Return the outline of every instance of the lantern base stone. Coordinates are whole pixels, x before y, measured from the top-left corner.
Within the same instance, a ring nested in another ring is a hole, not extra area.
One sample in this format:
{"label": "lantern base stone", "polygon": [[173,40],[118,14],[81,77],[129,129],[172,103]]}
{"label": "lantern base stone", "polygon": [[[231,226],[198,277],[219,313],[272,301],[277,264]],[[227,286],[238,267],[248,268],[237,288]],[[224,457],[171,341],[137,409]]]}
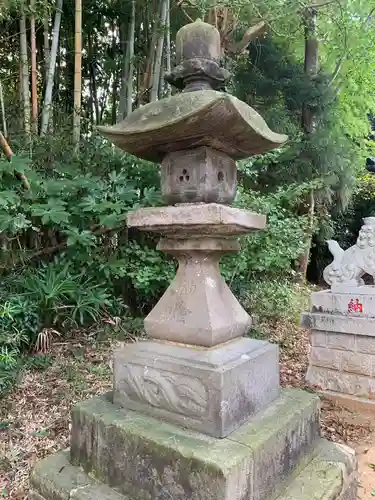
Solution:
{"label": "lantern base stone", "polygon": [[184,427],[195,430],[220,438],[228,435],[277,398],[280,394],[279,375],[279,346],[267,342],[248,338],[240,338],[212,348],[208,348],[160,341],[148,340],[126,345],[115,352],[114,359],[114,403],[127,409],[141,412]]}
{"label": "lantern base stone", "polygon": [[286,389],[277,400],[225,439],[219,439],[184,429],[136,412],[125,411],[111,402],[111,394],[78,404],[73,410],[71,452],[60,452],[39,462],[31,475],[31,500],[154,500],[275,500],[309,500],[316,498],[327,500],[355,500],[357,493],[357,465],[354,453],[347,447],[328,442],[319,438],[319,399],[315,396],[301,391]]}

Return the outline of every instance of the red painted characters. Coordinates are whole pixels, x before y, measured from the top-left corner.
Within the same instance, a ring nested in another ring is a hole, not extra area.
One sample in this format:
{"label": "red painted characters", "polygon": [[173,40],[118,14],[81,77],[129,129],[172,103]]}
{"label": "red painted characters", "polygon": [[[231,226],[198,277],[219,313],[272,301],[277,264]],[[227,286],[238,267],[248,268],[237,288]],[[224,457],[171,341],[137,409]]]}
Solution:
{"label": "red painted characters", "polygon": [[348,312],[351,313],[355,312],[360,313],[364,312],[363,311],[363,307],[362,303],[360,303],[358,298],[357,297],[354,301],[352,298],[348,304]]}

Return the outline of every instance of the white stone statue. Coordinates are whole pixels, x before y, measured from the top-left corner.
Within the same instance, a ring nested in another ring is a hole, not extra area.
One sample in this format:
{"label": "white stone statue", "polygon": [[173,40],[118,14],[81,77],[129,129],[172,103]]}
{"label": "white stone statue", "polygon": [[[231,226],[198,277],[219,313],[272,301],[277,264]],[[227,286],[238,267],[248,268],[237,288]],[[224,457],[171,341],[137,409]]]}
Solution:
{"label": "white stone statue", "polygon": [[324,269],[323,276],[326,283],[333,287],[340,285],[349,286],[351,287],[364,285],[363,276],[367,274],[373,277],[375,276],[375,217],[368,217],[364,219],[364,225],[362,226],[357,239],[356,244],[344,251],[336,240],[328,240],[327,243],[330,251],[333,257],[333,262]]}

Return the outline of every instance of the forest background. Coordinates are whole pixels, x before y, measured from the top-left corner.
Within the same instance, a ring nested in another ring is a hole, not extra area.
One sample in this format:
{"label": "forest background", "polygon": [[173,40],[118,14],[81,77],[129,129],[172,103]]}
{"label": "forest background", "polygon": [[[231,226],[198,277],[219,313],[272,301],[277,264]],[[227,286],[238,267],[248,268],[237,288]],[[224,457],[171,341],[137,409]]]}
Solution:
{"label": "forest background", "polygon": [[155,238],[126,228],[126,212],[137,207],[161,205],[158,165],[139,160],[112,147],[96,133],[96,126],[120,121],[136,108],[175,92],[163,81],[174,62],[176,33],[181,26],[200,17],[219,28],[222,39],[222,62],[233,74],[226,90],[258,110],[274,131],[289,134],[289,144],[270,153],[239,162],[239,188],[235,205],[268,215],[267,230],[241,239],[241,254],[222,259],[222,273],[245,308],[261,319],[254,334],[262,334],[262,324],[276,326],[297,320],[312,284],[321,285],[322,270],[330,259],[325,240],[334,236],[345,249],[355,242],[363,217],[375,214],[375,180],[365,167],[367,158],[374,156],[373,114],[375,110],[375,9],[368,0],[239,0],[213,2],[208,0],[88,0],[82,5],[81,0],[1,0],[0,5],[0,141],[3,152],[0,161],[0,394],[9,390],[26,367],[48,365],[50,344],[55,336],[63,336],[77,328],[90,328],[121,336],[141,334],[142,317],[152,308],[175,274],[175,262],[155,249]]}

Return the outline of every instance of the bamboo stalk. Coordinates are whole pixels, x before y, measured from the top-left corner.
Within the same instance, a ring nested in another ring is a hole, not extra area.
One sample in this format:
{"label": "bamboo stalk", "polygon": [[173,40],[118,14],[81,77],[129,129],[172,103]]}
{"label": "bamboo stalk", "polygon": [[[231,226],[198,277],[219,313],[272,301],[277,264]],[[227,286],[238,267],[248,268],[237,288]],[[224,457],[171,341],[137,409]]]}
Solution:
{"label": "bamboo stalk", "polygon": [[74,94],[73,129],[73,142],[77,148],[80,140],[81,110],[82,80],[82,0],[75,0],[75,49],[74,84]]}
{"label": "bamboo stalk", "polygon": [[63,2],[63,0],[57,0],[52,41],[50,53],[48,74],[43,108],[42,113],[40,135],[43,136],[47,134],[50,119],[52,103],[52,96],[57,53],[59,42],[59,35]]}
{"label": "bamboo stalk", "polygon": [[29,89],[29,71],[28,67],[27,46],[26,25],[25,4],[25,0],[21,0],[20,5],[21,16],[19,21],[20,25],[20,54],[21,76],[21,88],[23,105],[24,121],[24,130],[26,135],[30,135],[30,112]]}
{"label": "bamboo stalk", "polygon": [[32,12],[30,20],[30,30],[31,52],[31,98],[32,108],[31,112],[32,118],[32,129],[34,134],[37,134],[38,130],[38,111],[37,88],[37,69],[36,46],[35,14],[34,12],[35,6],[35,0],[30,0],[30,7]]}

